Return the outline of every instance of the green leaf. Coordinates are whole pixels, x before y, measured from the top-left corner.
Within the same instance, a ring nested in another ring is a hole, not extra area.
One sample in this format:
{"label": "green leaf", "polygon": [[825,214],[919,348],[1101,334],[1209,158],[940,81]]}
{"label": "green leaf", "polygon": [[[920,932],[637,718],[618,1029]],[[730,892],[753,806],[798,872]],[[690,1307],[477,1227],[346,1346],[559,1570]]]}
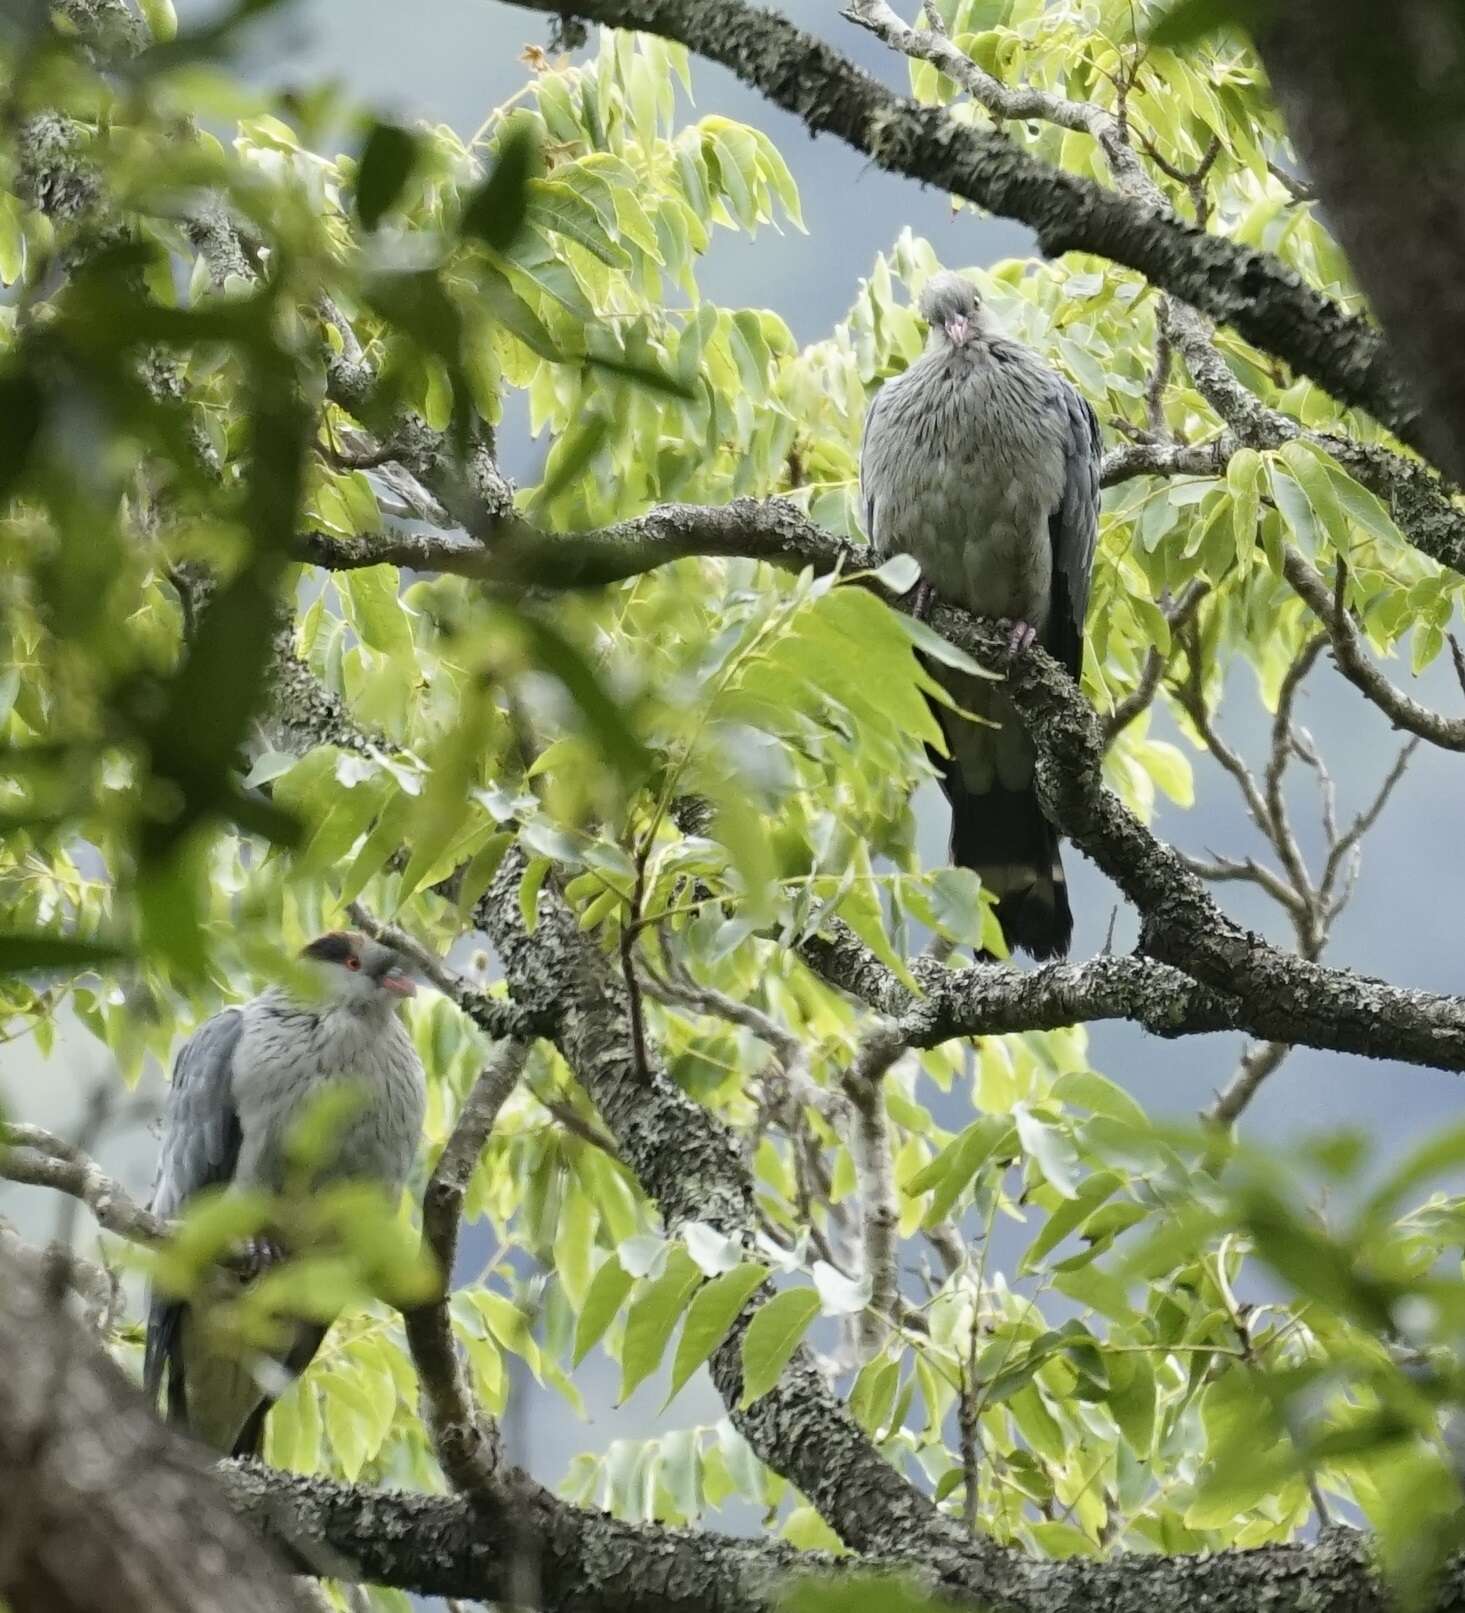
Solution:
{"label": "green leaf", "polygon": [[600,451],[610,434],[610,420],[597,409],[577,417],[554,443],[547,460],[545,476],[533,495],[531,507],[536,513],[541,512],[563,493],[576,484]]}
{"label": "green leaf", "polygon": [[1288,527],[1306,555],[1316,555],[1321,535],[1313,508],[1305,492],[1295,479],[1281,464],[1274,462],[1268,466],[1269,480],[1273,498]]}
{"label": "green leaf", "polygon": [[519,235],[525,220],[531,179],[543,168],[537,121],[523,113],[510,118],[500,138],[495,164],[484,182],[466,200],[460,223],[460,233],[479,240],[495,251],[506,251]]}
{"label": "green leaf", "polygon": [[586,366],[606,372],[641,388],[684,401],[695,401],[699,394],[697,387],[692,383],[673,376],[651,362],[640,362],[617,356],[590,352],[585,355]]}
{"label": "green leaf", "polygon": [[1465,1124],[1456,1124],[1429,1138],[1415,1147],[1369,1196],[1358,1217],[1360,1227],[1381,1227],[1398,1208],[1402,1199],[1410,1192],[1436,1176],[1456,1172],[1465,1161]]}
{"label": "green leaf", "polygon": [[921,577],[920,563],[910,554],[898,553],[887,560],[875,570],[862,574],[876,581],[894,597],[901,597],[915,587]]}
{"label": "green leaf", "polygon": [[7,193],[0,193],[0,283],[7,286],[15,283],[24,271],[25,249],[22,208],[18,199]]}
{"label": "green leaf", "polygon": [[406,674],[414,657],[410,623],[397,591],[399,577],[396,566],[365,566],[336,577],[336,585],[345,601],[352,625],[366,645],[401,663]]}
{"label": "green leaf", "polygon": [[532,934],[537,926],[537,897],[552,863],[549,858],[541,856],[531,860],[526,867],[519,889],[519,903],[521,917],[527,932]]}
{"label": "green leaf", "polygon": [[1055,1209],[1023,1256],[1020,1269],[1026,1273],[1035,1270],[1043,1258],[1123,1185],[1123,1179],[1114,1171],[1105,1170],[1097,1172],[1085,1179],[1079,1191]]}
{"label": "green leaf", "polygon": [[723,1340],[746,1302],[768,1275],[768,1267],[756,1262],[746,1262],[710,1280],[697,1292],[688,1310],[674,1361],[666,1404],[668,1404]]}
{"label": "green leaf", "polygon": [[934,1197],[924,1219],[928,1226],[944,1218],[957,1198],[988,1159],[1000,1155],[999,1146],[1009,1139],[1008,1147],[1015,1147],[1015,1132],[1009,1117],[1001,1115],[981,1116],[967,1127],[905,1185],[905,1192],[912,1195],[932,1190]]}
{"label": "green leaf", "polygon": [[666,1268],[660,1276],[648,1283],[633,1302],[629,1311],[622,1348],[622,1381],[618,1403],[624,1403],[639,1385],[656,1369],[669,1343],[674,1328],[693,1291],[703,1280],[702,1273],[683,1245],[675,1244],[669,1251]]}
{"label": "green leaf", "polygon": [[367,231],[374,231],[383,216],[398,200],[417,163],[420,147],[419,137],[407,129],[392,123],[376,122],[370,130],[359,161],[355,191],[356,211]]}
{"label": "green leaf", "polygon": [[591,1280],[576,1324],[572,1364],[578,1366],[585,1356],[604,1334],[632,1287],[634,1279],[613,1253],[603,1260]]}
{"label": "green leaf", "polygon": [[529,181],[524,214],[530,222],[573,241],[612,269],[626,271],[631,268],[631,260],[625,249],[608,234],[594,208],[568,184],[562,181],[537,179]]}
{"label": "green leaf", "polygon": [[1074,1104],[1142,1131],[1149,1132],[1149,1120],[1144,1111],[1126,1091],[1114,1082],[1092,1070],[1077,1070],[1068,1072],[1058,1078],[1053,1087],[1053,1095],[1067,1104]]}
{"label": "green leaf", "polygon": [[1279,454],[1300,485],[1326,534],[1339,549],[1345,546],[1344,516],[1331,471],[1336,468],[1328,455],[1298,438],[1283,444]]}
{"label": "green leaf", "polygon": [[1023,1151],[1036,1162],[1045,1180],[1066,1199],[1077,1197],[1079,1163],[1076,1149],[1066,1132],[1036,1116],[1024,1102],[1014,1105],[1012,1115]]}
{"label": "green leaf", "polygon": [[478,290],[485,306],[495,322],[538,356],[553,362],[564,362],[565,355],[538,315],[506,277],[495,268],[485,265],[478,280]]}
{"label": "green leaf", "polygon": [[1277,0],[1179,0],[1159,16],[1149,33],[1149,43],[1170,48],[1192,44],[1218,29],[1234,26],[1250,29],[1264,21]]}
{"label": "green leaf", "polygon": [[1227,484],[1232,497],[1232,515],[1236,557],[1243,571],[1249,569],[1253,555],[1260,510],[1257,482],[1262,463],[1261,457],[1255,450],[1243,448],[1233,455],[1227,467]]}
{"label": "green leaf", "polygon": [[153,40],[160,44],[165,44],[175,39],[178,32],[178,21],[172,0],[138,0],[138,8]]}
{"label": "green leaf", "polygon": [[37,933],[0,933],[0,974],[21,973],[34,970],[65,969],[83,969],[95,964],[113,961],[130,955],[130,949],[120,944],[99,940],[89,940]]}
{"label": "green leaf", "polygon": [[1153,1360],[1148,1352],[1140,1349],[1111,1355],[1109,1361],[1110,1385],[1107,1402],[1124,1437],[1141,1460],[1148,1460],[1154,1435],[1157,1399],[1157,1390]]}
{"label": "green leaf", "polygon": [[1059,1520],[1033,1522],[1027,1528],[1045,1556],[1056,1560],[1080,1555],[1094,1558],[1102,1555],[1100,1546],[1075,1526]]}
{"label": "green leaf", "polygon": [[650,765],[649,753],[627,723],[619,705],[606,693],[587,660],[571,642],[545,618],[525,613],[520,619],[535,664],[556,676],[577,707],[606,758],[627,783],[640,782]]}
{"label": "green leaf", "polygon": [[918,650],[941,663],[974,676],[1000,681],[1003,675],[982,666],[965,651],[944,638],[926,623],[904,613],[896,613],[896,619],[901,631]]}
{"label": "green leaf", "polygon": [[819,1295],[812,1288],[796,1288],[777,1294],[761,1306],[754,1315],[744,1336],[742,1347],[743,1390],[739,1406],[746,1409],[774,1387],[820,1309]]}

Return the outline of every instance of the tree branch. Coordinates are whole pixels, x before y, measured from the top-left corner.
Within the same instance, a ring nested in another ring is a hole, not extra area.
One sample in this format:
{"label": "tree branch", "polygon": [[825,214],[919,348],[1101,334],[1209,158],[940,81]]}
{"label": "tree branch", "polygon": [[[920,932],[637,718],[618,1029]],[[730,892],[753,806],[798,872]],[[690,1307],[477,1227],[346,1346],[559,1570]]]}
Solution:
{"label": "tree branch", "polygon": [[1308,605],[1325,628],[1338,670],[1392,721],[1395,727],[1409,731],[1444,749],[1465,752],[1465,718],[1449,718],[1416,702],[1391,683],[1365,654],[1360,636],[1344,605],[1310,561],[1296,548],[1288,544],[1283,550],[1283,572],[1290,586]]}
{"label": "tree branch", "polygon": [[470,1179],[502,1109],[515,1088],[529,1050],[524,1042],[507,1040],[499,1044],[465,1100],[451,1134],[429,1178],[423,1201],[423,1245],[442,1275],[444,1290],[439,1299],[403,1313],[406,1335],[422,1391],[423,1416],[444,1473],[456,1489],[477,1494],[492,1488],[503,1458],[498,1430],[476,1401],[454,1341],[449,1305],[463,1199]]}
{"label": "tree branch", "polygon": [[[1214,995],[1179,1002],[1150,988],[1123,998],[1107,979],[1096,1018],[1118,1012],[1173,1035],[1198,1017],[1241,1022],[1262,1040],[1278,1040],[1449,1069],[1465,1070],[1465,999],[1411,990],[1295,958],[1240,928],[1222,914],[1174,849],[1157,840],[1101,783],[1102,734],[1098,719],[1067,677],[1041,649],[1011,662],[1004,637],[991,625],[943,603],[933,611],[932,625],[989,668],[1006,673],[1010,693],[1040,752],[1039,781],[1047,810],[1073,842],[1119,885],[1142,914],[1145,952],[1242,1005],[1216,1010]],[[818,572],[863,565],[867,553],[811,523],[787,500],[741,500],[720,508],[669,506],[637,519],[565,540],[575,558],[568,567],[539,570],[521,549],[514,564],[526,581],[547,589],[621,577],[699,552],[764,560],[787,567],[811,566]],[[540,990],[526,997],[514,986],[514,997],[536,1027],[535,1013],[553,1015],[557,1005]],[[1259,823],[1266,821],[1266,802],[1252,781]],[[1042,1011],[1058,1012],[1058,999],[1050,994]],[[1000,1029],[1038,1028],[1006,1023]]]}
{"label": "tree branch", "polygon": [[884,1075],[907,1048],[898,1025],[881,1017],[865,1031],[844,1084],[856,1116],[851,1148],[858,1188],[863,1277],[870,1283],[870,1298],[859,1318],[859,1340],[862,1360],[870,1359],[884,1344],[899,1302],[897,1263],[899,1215],[889,1123],[885,1107]]}
{"label": "tree branch", "polygon": [[20,1184],[46,1187],[73,1197],[87,1206],[103,1230],[133,1242],[154,1245],[164,1242],[171,1232],[170,1225],[137,1203],[121,1185],[104,1174],[92,1161],[69,1144],[37,1127],[6,1124],[0,1127],[0,1176]]}
{"label": "tree branch", "polygon": [[142,1397],[41,1273],[16,1260],[0,1241],[0,1597],[14,1613],[303,1613],[308,1606],[252,1532],[241,1525],[221,1495],[201,1449],[158,1423]]}
{"label": "tree branch", "polygon": [[[698,0],[576,0],[574,13],[609,26],[641,30],[670,38],[723,65],[817,132],[835,134],[885,168],[931,184],[1033,227],[1045,255],[1087,250],[1139,271],[1155,285],[1202,310],[1313,379],[1345,404],[1363,406],[1401,439],[1428,455],[1431,443],[1409,389],[1376,331],[1303,283],[1295,271],[1267,256],[1037,161],[1000,136],[964,127],[945,112],[893,94],[828,46],[774,13],[734,0],[710,7]],[[564,0],[512,0],[526,9],[559,14]]]}
{"label": "tree branch", "polygon": [[[624,986],[548,881],[538,892],[535,927],[526,930],[518,899],[526,858],[511,847],[474,914],[475,922],[493,939],[513,995],[531,1012],[557,1016],[556,1044],[615,1139],[622,1158],[657,1205],[669,1232],[694,1219],[746,1240],[750,1247],[757,1227],[751,1181],[727,1128],[667,1079],[654,1052],[643,1074],[633,1049]],[[886,1462],[830,1390],[807,1349],[800,1347],[776,1387],[750,1406],[742,1407],[741,1342],[754,1309],[773,1291],[766,1287],[754,1295],[710,1360],[712,1377],[735,1424],[762,1460],[789,1479],[855,1551],[905,1555],[915,1540],[956,1579],[983,1593],[994,1590],[995,1546],[971,1540]]]}

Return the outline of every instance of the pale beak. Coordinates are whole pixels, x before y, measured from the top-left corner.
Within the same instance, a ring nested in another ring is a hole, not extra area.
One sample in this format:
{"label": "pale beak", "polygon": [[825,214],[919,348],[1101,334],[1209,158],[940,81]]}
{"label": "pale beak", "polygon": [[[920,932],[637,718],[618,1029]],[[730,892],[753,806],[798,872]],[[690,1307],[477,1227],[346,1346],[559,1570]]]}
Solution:
{"label": "pale beak", "polygon": [[956,315],[945,321],[945,329],[949,339],[954,345],[962,345],[967,339],[970,328],[969,322],[966,316]]}
{"label": "pale beak", "polygon": [[401,969],[393,968],[381,977],[380,984],[383,989],[405,997],[416,996],[417,987],[413,979]]}

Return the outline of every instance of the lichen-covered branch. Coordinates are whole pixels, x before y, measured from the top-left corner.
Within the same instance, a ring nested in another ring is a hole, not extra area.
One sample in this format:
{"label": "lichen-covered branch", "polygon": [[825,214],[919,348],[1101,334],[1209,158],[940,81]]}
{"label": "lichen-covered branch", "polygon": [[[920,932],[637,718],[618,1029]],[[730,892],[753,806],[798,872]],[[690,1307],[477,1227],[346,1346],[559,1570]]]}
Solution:
{"label": "lichen-covered branch", "polygon": [[[1178,220],[1168,209],[1151,208],[1035,160],[1003,137],[960,124],[947,113],[896,95],[831,48],[775,13],[735,0],[576,0],[574,13],[605,25],[646,31],[674,39],[728,68],[817,133],[832,132],[885,168],[945,189],[993,212],[1028,223],[1048,256],[1081,249],[1125,265],[1308,375],[1344,403],[1364,407],[1404,441],[1429,454],[1434,435],[1423,428],[1418,404],[1376,330],[1314,290],[1280,261]],[[527,9],[559,14],[563,0],[513,0]]]}
{"label": "lichen-covered branch", "polygon": [[20,1184],[44,1187],[66,1194],[86,1205],[102,1229],[126,1240],[155,1245],[168,1238],[170,1225],[137,1203],[119,1183],[104,1174],[93,1161],[71,1145],[34,1126],[0,1124],[0,1177]]}
{"label": "lichen-covered branch", "polygon": [[[658,1207],[669,1232],[695,1220],[751,1242],[756,1228],[752,1184],[733,1138],[719,1121],[668,1080],[653,1049],[644,1069],[633,1045],[627,999],[619,973],[577,927],[570,909],[548,882],[538,893],[535,927],[526,929],[518,900],[526,858],[516,849],[509,851],[475,912],[475,921],[493,939],[513,995],[530,1011],[556,1017],[555,1042],[612,1133],[622,1158]],[[741,1342],[753,1309],[768,1293],[756,1293],[710,1361],[713,1379],[736,1424],[762,1460],[789,1479],[854,1550],[904,1555],[918,1539],[930,1557],[978,1591],[996,1586],[988,1571],[997,1548],[969,1538],[886,1462],[826,1384],[807,1349],[798,1350],[777,1386],[748,1408],[742,1408]]]}
{"label": "lichen-covered branch", "polygon": [[142,1397],[46,1278],[46,1271],[17,1260],[0,1242],[0,1599],[15,1613],[305,1613],[308,1605],[255,1535],[236,1518],[210,1474],[205,1452],[158,1423]]}
{"label": "lichen-covered branch", "polygon": [[[1142,992],[1106,973],[1077,981],[1041,970],[1023,978],[1052,981],[1054,990],[1036,989],[1032,999],[1005,1005],[1014,1018],[988,1027],[989,1031],[1039,1028],[1088,1018],[1129,1017],[1164,1035],[1237,1026],[1264,1040],[1275,1040],[1465,1071],[1465,998],[1413,991],[1307,961],[1278,950],[1225,918],[1177,851],[1157,840],[1102,783],[1100,763],[1105,738],[1097,718],[1067,677],[1039,650],[1010,665],[1003,636],[963,611],[942,604],[933,615],[934,625],[993,670],[1005,670],[1018,709],[1040,744],[1040,778],[1053,818],[1141,910],[1145,951],[1212,990],[1200,999],[1159,990],[1155,976],[1144,976]],[[584,580],[621,577],[697,553],[759,559],[790,567],[859,569],[865,552],[811,523],[789,501],[742,499],[721,508],[669,506],[630,521],[562,541],[572,544],[579,563],[549,570],[545,552],[529,567],[521,549],[515,565],[540,588],[571,587]],[[554,1003],[524,997],[515,989],[518,1006],[530,1013],[554,1011]],[[1259,786],[1254,786],[1259,823],[1267,814]]]}
{"label": "lichen-covered branch", "polygon": [[862,1272],[871,1289],[868,1304],[859,1319],[859,1340],[862,1359],[870,1359],[885,1342],[899,1301],[897,1261],[898,1255],[899,1203],[896,1191],[890,1125],[885,1107],[884,1074],[907,1048],[898,1025],[881,1017],[866,1029],[844,1084],[856,1117],[850,1146],[858,1188]]}

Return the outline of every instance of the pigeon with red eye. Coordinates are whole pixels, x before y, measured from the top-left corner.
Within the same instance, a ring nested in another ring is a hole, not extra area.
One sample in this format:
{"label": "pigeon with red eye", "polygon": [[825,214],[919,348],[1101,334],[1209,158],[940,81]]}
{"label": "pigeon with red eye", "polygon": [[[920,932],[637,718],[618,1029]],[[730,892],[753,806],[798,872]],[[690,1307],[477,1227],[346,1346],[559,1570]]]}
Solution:
{"label": "pigeon with red eye", "polygon": [[[289,1144],[300,1117],[330,1084],[350,1085],[360,1099],[335,1128],[328,1156],[314,1165],[316,1185],[349,1180],[373,1182],[395,1203],[406,1182],[420,1141],[425,1105],[423,1068],[397,1009],[417,990],[398,953],[356,931],[332,931],[302,950],[306,990],[275,985],[244,1004],[226,1009],[199,1027],[178,1054],[166,1109],[152,1211],[164,1219],[174,1219],[202,1190],[229,1187],[279,1193],[290,1178]],[[286,1383],[308,1365],[328,1329],[315,1323],[296,1322],[293,1337],[275,1361],[262,1362],[213,1346],[188,1304],[155,1292],[150,1301],[144,1369],[145,1386],[155,1401],[161,1391],[167,1415],[220,1453],[253,1457],[260,1453],[266,1414]],[[256,1273],[283,1253],[270,1239],[259,1239],[253,1253]]]}

